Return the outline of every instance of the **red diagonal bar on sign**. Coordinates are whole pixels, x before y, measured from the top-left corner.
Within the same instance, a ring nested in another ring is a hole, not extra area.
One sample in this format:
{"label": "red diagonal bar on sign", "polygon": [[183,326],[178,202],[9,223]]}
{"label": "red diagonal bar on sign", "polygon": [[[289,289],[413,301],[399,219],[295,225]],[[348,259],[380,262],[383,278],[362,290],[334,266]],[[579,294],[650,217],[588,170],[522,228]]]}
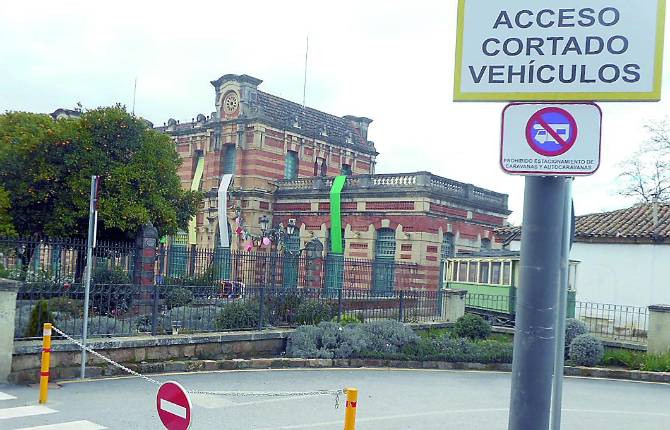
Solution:
{"label": "red diagonal bar on sign", "polygon": [[[542,117],[541,115],[538,115],[535,120],[553,137],[560,146],[566,146],[568,145],[567,141],[563,140],[563,138],[551,127],[549,125]],[[571,134],[574,131],[570,130]]]}

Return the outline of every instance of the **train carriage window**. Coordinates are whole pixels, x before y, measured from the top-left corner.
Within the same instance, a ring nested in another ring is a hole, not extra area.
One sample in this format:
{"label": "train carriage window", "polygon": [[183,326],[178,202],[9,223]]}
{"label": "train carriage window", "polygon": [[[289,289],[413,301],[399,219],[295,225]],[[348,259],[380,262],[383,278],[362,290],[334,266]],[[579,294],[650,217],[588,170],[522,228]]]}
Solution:
{"label": "train carriage window", "polygon": [[467,280],[468,263],[466,262],[460,262],[458,266],[458,281],[461,282],[466,282]]}
{"label": "train carriage window", "polygon": [[501,276],[501,263],[499,262],[492,262],[491,265],[491,278],[490,282],[491,284],[495,284],[497,285],[501,283],[500,280]]}
{"label": "train carriage window", "polygon": [[489,282],[489,269],[490,263],[488,262],[481,262],[479,268],[479,283],[486,284],[490,283]]}
{"label": "train carriage window", "polygon": [[453,281],[457,281],[458,279],[458,262],[452,262],[450,263],[451,267],[451,280]]}
{"label": "train carriage window", "polygon": [[505,285],[511,285],[511,262],[505,262],[503,263],[502,284]]}
{"label": "train carriage window", "polygon": [[470,262],[469,265],[468,278],[468,282],[472,283],[476,283],[477,281],[478,262]]}

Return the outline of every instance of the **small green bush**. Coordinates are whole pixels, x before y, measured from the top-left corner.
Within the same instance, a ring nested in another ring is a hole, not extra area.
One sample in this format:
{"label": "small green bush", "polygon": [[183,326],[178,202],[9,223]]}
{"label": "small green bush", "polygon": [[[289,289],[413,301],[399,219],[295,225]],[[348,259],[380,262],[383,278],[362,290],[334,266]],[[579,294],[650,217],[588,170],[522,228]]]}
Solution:
{"label": "small green bush", "polygon": [[332,317],[332,308],[328,303],[317,300],[308,300],[303,302],[299,305],[295,319],[295,322],[302,325],[316,325],[323,321],[329,321]]}
{"label": "small green bush", "polygon": [[287,324],[291,325],[297,322],[296,321],[298,310],[305,300],[298,292],[288,292],[288,293],[279,295],[269,294],[265,301],[265,311],[271,319],[272,324],[278,324],[276,325]]}
{"label": "small green bush", "polygon": [[41,336],[44,323],[48,322],[53,323],[55,319],[49,309],[49,304],[47,300],[39,300],[34,307],[31,313],[27,329],[25,335],[27,337],[36,337]]}
{"label": "small green bush", "polygon": [[[363,322],[355,315],[345,315],[347,314],[340,316],[340,321],[338,322],[342,325],[357,324],[359,324]],[[337,322],[337,317],[333,317],[333,322]]]}
{"label": "small green bush", "polygon": [[569,358],[573,364],[580,366],[594,366],[602,361],[604,354],[604,348],[602,342],[591,334],[583,334],[574,338],[570,345],[569,352]]}
{"label": "small green bush", "polygon": [[83,316],[84,307],[83,300],[79,300],[75,299],[65,296],[60,296],[49,299],[48,304],[49,310],[53,312],[57,312],[62,315],[66,317],[75,318]]}
{"label": "small green bush", "polygon": [[589,333],[588,327],[582,321],[572,318],[566,320],[565,333],[565,346],[566,358],[569,351],[569,348],[572,342],[577,336]]}
{"label": "small green bush", "polygon": [[102,267],[96,267],[92,274],[91,279],[91,284],[94,285],[125,284],[130,283],[130,278],[126,272],[120,267],[114,267],[110,268]]}
{"label": "small green bush", "polygon": [[259,312],[258,305],[254,303],[248,303],[234,302],[224,306],[220,313],[216,316],[215,325],[217,329],[224,330],[245,329],[258,327],[259,323]]}
{"label": "small green bush", "polygon": [[459,318],[454,326],[454,332],[458,337],[476,340],[477,339],[486,339],[491,333],[491,325],[480,316],[473,314],[466,314]]}
{"label": "small green bush", "polygon": [[167,308],[169,309],[186,306],[192,303],[194,299],[194,295],[191,289],[187,288],[179,287],[166,287],[166,290],[164,294],[164,302]]}
{"label": "small green bush", "polygon": [[381,353],[398,353],[404,347],[417,343],[420,338],[411,328],[395,320],[386,320],[367,323],[360,326],[364,333],[367,342],[366,349],[373,351],[377,351]]}

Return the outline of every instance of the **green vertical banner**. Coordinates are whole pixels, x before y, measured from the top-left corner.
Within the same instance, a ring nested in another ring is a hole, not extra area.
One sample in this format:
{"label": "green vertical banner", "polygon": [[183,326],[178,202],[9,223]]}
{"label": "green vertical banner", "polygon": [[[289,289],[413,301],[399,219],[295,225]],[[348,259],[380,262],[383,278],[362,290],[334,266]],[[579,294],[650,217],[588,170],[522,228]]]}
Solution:
{"label": "green vertical banner", "polygon": [[330,230],[331,248],[331,252],[334,254],[343,254],[342,226],[341,209],[341,192],[346,182],[347,176],[337,176],[334,179],[330,194],[330,214],[331,226]]}

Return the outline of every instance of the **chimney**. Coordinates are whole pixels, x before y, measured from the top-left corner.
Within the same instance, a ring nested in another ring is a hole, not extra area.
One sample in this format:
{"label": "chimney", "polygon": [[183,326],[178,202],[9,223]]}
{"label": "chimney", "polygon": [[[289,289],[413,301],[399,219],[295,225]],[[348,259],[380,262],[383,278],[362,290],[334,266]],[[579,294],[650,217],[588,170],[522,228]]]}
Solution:
{"label": "chimney", "polygon": [[360,134],[366,143],[368,140],[368,129],[370,124],[374,120],[364,117],[358,117],[350,115],[343,116],[343,118],[349,121],[352,125]]}

